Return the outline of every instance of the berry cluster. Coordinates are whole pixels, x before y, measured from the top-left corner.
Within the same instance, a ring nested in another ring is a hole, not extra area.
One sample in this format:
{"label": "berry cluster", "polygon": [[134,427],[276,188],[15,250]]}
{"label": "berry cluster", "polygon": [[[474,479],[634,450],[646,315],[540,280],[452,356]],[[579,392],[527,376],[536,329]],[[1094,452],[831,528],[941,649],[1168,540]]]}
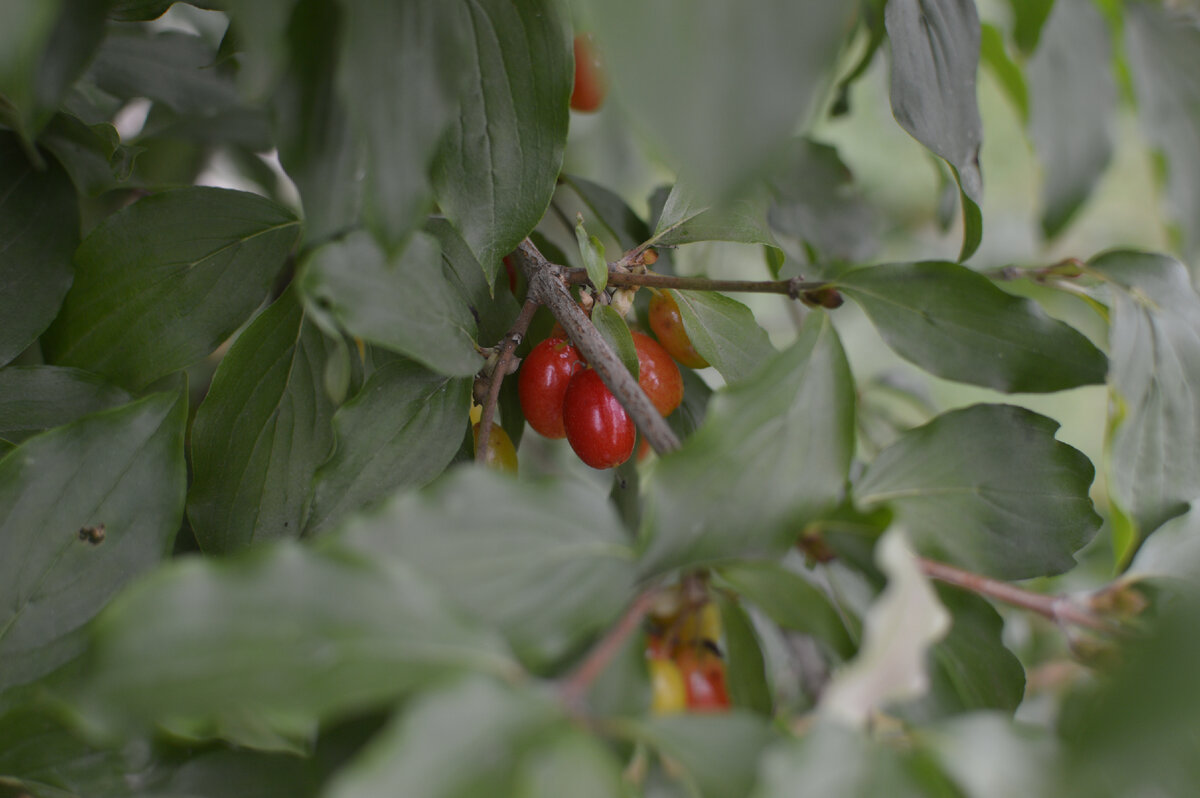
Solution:
{"label": "berry cluster", "polygon": [[651,710],[658,715],[688,711],[695,712],[712,712],[728,710],[731,704],[726,687],[724,660],[719,646],[722,632],[719,607],[710,600],[698,606],[680,606],[675,593],[668,594],[668,607],[650,614],[651,628],[646,652],[651,680],[652,696]]}
{"label": "berry cluster", "polygon": [[[582,355],[565,337],[553,335],[534,347],[522,364],[518,377],[518,394],[526,420],[535,431],[548,438],[565,438],[583,462],[597,469],[614,467],[628,460],[634,451],[636,431],[633,421],[596,372],[589,367]],[[667,350],[654,339],[642,332],[633,331],[632,336],[638,358],[640,387],[663,416],[669,415],[681,403],[683,396],[682,376]]]}

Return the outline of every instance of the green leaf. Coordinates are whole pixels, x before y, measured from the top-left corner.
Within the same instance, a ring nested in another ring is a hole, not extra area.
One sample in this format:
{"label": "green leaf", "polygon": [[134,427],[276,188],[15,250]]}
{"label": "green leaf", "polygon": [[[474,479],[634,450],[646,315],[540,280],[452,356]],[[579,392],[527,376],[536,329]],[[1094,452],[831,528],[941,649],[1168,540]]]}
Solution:
{"label": "green leaf", "polygon": [[216,728],[248,722],[286,729],[337,713],[377,705],[464,668],[500,671],[510,667],[499,640],[464,623],[416,571],[399,563],[381,564],[318,552],[284,540],[223,559],[186,558],[162,567],[114,600],[94,624],[86,678],[72,697],[90,723],[102,729],[156,722],[168,724],[209,722]]}
{"label": "green leaf", "polygon": [[607,286],[608,268],[604,258],[604,245],[594,236],[589,237],[584,225],[581,213],[575,228],[576,239],[589,279],[598,291],[603,291]]}
{"label": "green leaf", "polygon": [[9,362],[31,344],[53,320],[72,282],[71,258],[79,239],[80,216],[74,189],[66,173],[52,158],[40,170],[28,162],[16,136],[0,131],[0,253],[0,319],[0,364]]}
{"label": "green leaf", "polygon": [[538,694],[478,678],[459,682],[422,695],[389,723],[356,758],[338,772],[322,794],[324,798],[384,798],[401,794],[408,798],[448,798],[452,796],[511,795],[514,773],[522,752],[536,735],[549,736],[566,730],[559,720],[556,706]]}
{"label": "green leaf", "polygon": [[372,373],[359,393],[333,416],[337,442],[334,454],[316,472],[311,511],[305,526],[308,533],[324,530],[340,519],[398,489],[425,485],[445,469],[459,448],[470,413],[471,380],[440,376],[410,361],[400,359],[386,363]]}
{"label": "green leaf", "polygon": [[835,507],[842,496],[853,450],[853,381],[839,339],[826,314],[814,312],[806,323],[799,341],[771,359],[752,376],[713,395],[704,424],[677,452],[663,456],[647,480],[643,534],[647,541],[641,564],[642,573],[650,574],[686,565],[760,553],[780,553],[790,545],[804,523]]}
{"label": "green leaf", "polygon": [[[23,141],[30,142],[36,137],[37,129],[32,130],[37,102],[37,86],[43,58],[49,56],[48,45],[60,17],[59,11],[65,0],[15,0],[5,4],[0,14],[0,96],[6,101],[0,104],[0,117],[19,131]],[[1,162],[9,161],[6,156]]]}
{"label": "green leaf", "polygon": [[489,343],[498,342],[506,335],[519,314],[520,305],[510,290],[495,292],[491,283],[487,282],[483,268],[459,233],[445,218],[432,217],[426,222],[425,231],[438,239],[448,276],[452,277],[456,287],[478,324],[480,341]]}
{"label": "green leaf", "polygon": [[675,761],[698,795],[704,798],[718,798],[749,795],[756,782],[760,755],[776,737],[766,720],[756,715],[736,710],[728,713],[707,715],[691,714],[670,715],[629,722],[625,727],[631,736],[650,745]]}
{"label": "green leaf", "polygon": [[1200,88],[1191,78],[1200,68],[1200,24],[1189,14],[1170,10],[1154,3],[1125,3],[1125,47],[1136,96],[1140,123],[1151,145],[1161,150],[1170,166],[1166,173],[1169,212],[1179,224],[1184,234],[1184,252],[1192,259],[1200,250],[1200,179],[1194,155],[1200,143]]}
{"label": "green leaf", "polygon": [[85,415],[125,404],[132,399],[129,394],[95,375],[75,369],[46,366],[13,366],[0,371],[0,437],[14,443],[18,443],[39,432],[71,422]]}
{"label": "green leaf", "polygon": [[1042,227],[1045,237],[1057,236],[1091,193],[1111,160],[1114,148],[1113,122],[1118,94],[1112,68],[1111,32],[1099,11],[1087,0],[1058,0],[1042,33],[1041,44],[1028,65],[1032,108],[1031,137],[1042,167]]}
{"label": "green leaf", "polygon": [[[80,653],[83,647],[81,629],[129,579],[152,566],[168,553],[180,523],[186,482],[182,447],[187,404],[179,395],[160,393],[115,409],[97,413],[32,438],[0,460],[0,608],[0,690],[41,677]],[[80,530],[103,525],[103,538],[85,540]]]}
{"label": "green leaf", "polygon": [[1053,439],[1058,422],[1016,406],[983,404],[944,413],[922,426],[905,433],[870,464],[853,489],[859,506],[869,508],[887,504],[921,553],[942,558],[961,567],[1003,579],[1020,579],[1063,572],[1076,565],[1072,554],[1091,538],[1101,522],[1087,493],[1095,470],[1083,453]]}
{"label": "green leaf", "polygon": [[772,711],[772,698],[767,678],[763,653],[752,623],[748,614],[738,603],[718,594],[717,602],[720,609],[724,638],[724,650],[727,663],[727,682],[731,703],[735,706],[745,708],[764,715],[770,715]]}
{"label": "green leaf", "polygon": [[75,253],[76,276],[58,317],[42,339],[47,359],[57,364],[83,368],[108,376],[122,386],[137,388],[201,359],[229,337],[261,303],[299,233],[299,223],[284,207],[250,193],[211,188],[191,187],[150,195],[110,217],[90,234]]}
{"label": "green leaf", "polygon": [[609,189],[599,184],[575,175],[563,174],[561,180],[576,193],[590,211],[590,216],[599,220],[626,250],[631,249],[650,238],[650,231],[646,224],[625,202],[621,197]]}
{"label": "green leaf", "polygon": [[1169,520],[1154,530],[1140,547],[1125,573],[1131,579],[1143,578],[1170,577],[1190,585],[1200,585],[1200,515],[1194,501],[1185,513]]}
{"label": "green leaf", "polygon": [[593,309],[591,320],[601,335],[617,355],[625,367],[636,379],[639,375],[639,363],[636,348],[628,325],[618,312],[609,305],[597,304]]}
{"label": "green leaf", "polygon": [[817,96],[829,78],[858,6],[847,2],[794,3],[789,0],[770,0],[755,7],[754,14],[722,0],[665,0],[651,4],[638,0],[589,0],[590,10],[610,78],[613,105],[626,113],[629,122],[646,135],[653,150],[679,172],[693,177],[699,195],[715,200],[724,199],[744,181],[770,163],[817,103]]}
{"label": "green leaf", "polygon": [[890,346],[903,357],[938,376],[1009,392],[1046,392],[1103,382],[1107,368],[1106,358],[1085,336],[1066,324],[1047,315],[1035,302],[1003,292],[985,277],[962,266],[945,262],[923,262],[864,267],[843,274],[835,281],[838,288],[861,305]]}
{"label": "green leaf", "polygon": [[964,260],[973,253],[981,237],[981,225],[978,205],[982,201],[983,187],[979,163],[982,129],[976,96],[976,76],[980,53],[980,22],[972,0],[894,0],[887,4],[885,14],[886,26],[891,44],[891,76],[890,95],[893,114],[898,123],[915,138],[950,165],[959,184],[964,208],[965,231],[963,248],[959,259]]}
{"label": "green leaf", "polygon": [[68,173],[78,192],[90,196],[97,196],[117,187],[128,177],[132,162],[132,149],[122,145],[116,129],[107,122],[89,126],[76,117],[66,113],[60,113],[51,118],[38,142],[53,155]]}
{"label": "green leaf", "polygon": [[1113,501],[1134,519],[1142,538],[1171,517],[1183,512],[1187,503],[1200,496],[1200,450],[1192,444],[1200,434],[1200,399],[1195,390],[1195,375],[1200,371],[1200,300],[1190,283],[1186,267],[1171,257],[1125,251],[1101,255],[1088,266],[1109,281],[1111,302],[1110,350],[1111,358],[1110,388],[1118,402],[1111,408],[1108,480]]}
{"label": "green leaf", "polygon": [[561,798],[568,795],[572,798],[626,798],[628,794],[623,781],[621,764],[596,736],[572,728],[563,729],[525,753],[516,775],[513,794],[518,798]]}
{"label": "green leaf", "polygon": [[298,0],[224,0],[222,6],[231,19],[238,46],[237,58],[238,62],[237,81],[240,95],[252,101],[259,101],[266,97],[279,78],[286,64],[289,23]]}
{"label": "green leaf", "polygon": [[919,743],[962,788],[971,798],[1009,798],[1013,796],[1056,796],[1051,779],[1060,760],[1060,746],[1053,732],[1040,725],[1016,722],[1002,712],[974,712],[951,717],[934,725],[923,727],[919,733]]}
{"label": "green leaf", "polygon": [[718,571],[719,577],[744,599],[755,605],[768,617],[782,628],[797,631],[814,637],[844,658],[850,658],[856,647],[838,610],[824,592],[802,576],[780,564],[769,562],[740,562],[720,567]]}
{"label": "green leaf", "polygon": [[1004,34],[997,26],[984,22],[981,26],[981,63],[988,66],[1003,90],[1015,107],[1022,123],[1028,124],[1030,111],[1029,106],[1029,90],[1022,70],[1010,57],[1005,44]]}
{"label": "green leaf", "polygon": [[305,238],[308,243],[320,243],[357,225],[362,209],[365,178],[362,143],[353,135],[346,108],[347,102],[338,92],[336,71],[340,14],[336,0],[299,0],[288,31],[290,61],[273,98],[271,107],[274,135],[281,164],[296,185],[304,209]]}
{"label": "green leaf", "polygon": [[1014,40],[1022,52],[1027,55],[1033,53],[1037,48],[1041,32],[1054,5],[1055,0],[1008,0],[1013,16],[1013,36]]}
{"label": "green leaf", "polygon": [[823,798],[959,798],[963,795],[923,751],[910,751],[899,745],[890,745],[886,739],[872,737],[834,723],[825,722],[817,725],[800,738],[776,744],[763,757],[759,789],[752,798],[786,798],[811,795]]}
{"label": "green leaf", "polygon": [[493,282],[501,259],[532,231],[548,208],[562,164],[568,128],[572,72],[570,28],[566,17],[555,0],[528,0],[519,4],[501,0],[479,0],[452,5],[459,9],[456,24],[468,41],[453,54],[467,76],[459,110],[437,155],[433,178],[439,206],[462,234],[484,267],[489,283]]}
{"label": "green leaf", "polygon": [[144,97],[161,104],[180,115],[199,117],[211,116],[238,105],[238,96],[231,76],[227,71],[214,68],[217,52],[203,37],[174,30],[154,33],[141,26],[111,28],[90,65],[87,76],[97,86],[110,94],[123,99]]}
{"label": "green leaf", "polygon": [[194,419],[191,437],[193,480],[188,499],[188,515],[197,540],[203,550],[212,553],[231,551],[265,539],[299,536],[310,497],[310,489],[315,469],[328,455],[333,442],[331,419],[335,408],[323,389],[325,366],[333,347],[305,317],[294,290],[289,290],[240,334],[217,368],[210,388]]}
{"label": "green leaf", "polygon": [[[791,142],[787,162],[770,178],[774,195],[767,217],[773,231],[802,240],[827,258],[855,262],[867,259],[877,247],[877,232],[880,225],[875,212],[866,202],[854,184],[852,175],[834,147],[805,138],[797,138]],[[825,276],[821,264],[804,265],[805,274],[811,277]],[[768,249],[768,256],[778,250]]]}
{"label": "green leaf", "polygon": [[931,648],[929,656],[929,693],[918,701],[901,707],[900,714],[911,723],[924,723],[936,718],[951,717],[976,710],[993,709],[1012,714],[1024,698],[1026,674],[1021,663],[1002,641],[1004,620],[984,599],[954,588],[939,587],[937,595],[953,616],[953,623],[947,636]]}
{"label": "green leaf", "polygon": [[224,798],[313,798],[319,793],[319,764],[305,757],[280,753],[263,753],[256,751],[215,749],[194,755],[182,763],[155,795],[170,796],[195,796],[220,795]]}
{"label": "green leaf", "polygon": [[458,23],[457,4],[437,0],[415,0],[399,3],[365,3],[342,0],[341,47],[337,72],[339,85],[356,133],[365,146],[367,218],[382,247],[391,254],[419,226],[432,203],[431,166],[441,138],[453,120],[462,75],[465,38]]}
{"label": "green leaf", "polygon": [[475,347],[476,324],[466,304],[447,279],[437,241],[424,233],[413,235],[403,252],[389,259],[367,232],[359,231],[317,249],[306,263],[300,279],[301,290],[320,307],[328,309],[351,334],[405,355],[442,374],[453,376],[472,376],[483,364]]}
{"label": "green leaf", "polygon": [[758,324],[749,308],[736,300],[715,292],[667,289],[678,305],[685,330],[697,351],[707,361],[730,383],[742,380],[754,372],[776,353],[766,333]]}
{"label": "green leaf", "polygon": [[698,196],[694,186],[680,181],[673,187],[667,198],[651,241],[659,246],[674,246],[693,242],[717,240],[778,246],[767,222],[768,197],[764,191],[757,191],[749,196],[740,198],[718,207],[704,201]]}
{"label": "green leaf", "polygon": [[426,491],[405,494],[384,505],[378,512],[349,521],[336,540],[365,555],[410,564],[443,588],[454,604],[490,626],[501,629],[522,661],[540,670],[562,658],[614,620],[632,594],[635,569],[627,535],[603,495],[581,484],[563,482],[523,483],[484,468],[460,467]]}

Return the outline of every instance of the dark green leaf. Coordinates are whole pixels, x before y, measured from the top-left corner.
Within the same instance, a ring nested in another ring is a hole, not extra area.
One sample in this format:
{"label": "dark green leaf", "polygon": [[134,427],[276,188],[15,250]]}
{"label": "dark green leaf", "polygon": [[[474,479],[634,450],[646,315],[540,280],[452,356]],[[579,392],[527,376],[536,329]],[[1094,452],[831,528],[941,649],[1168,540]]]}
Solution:
{"label": "dark green leaf", "polygon": [[730,383],[746,378],[776,353],[766,333],[758,324],[752,312],[743,304],[722,294],[711,292],[669,289],[679,308],[684,327],[697,352],[715,368]]}
{"label": "dark green leaf", "polygon": [[17,444],[36,433],[71,422],[84,415],[117,406],[130,401],[129,394],[95,375],[75,369],[46,366],[13,367],[0,370],[0,437]]}
{"label": "dark green leaf", "polygon": [[1171,577],[1190,585],[1200,585],[1200,515],[1194,502],[1186,513],[1171,519],[1154,530],[1139,548],[1126,573],[1131,578],[1151,577]]}
{"label": "dark green leaf", "polygon": [[983,276],[964,267],[944,261],[861,267],[841,275],[835,284],[862,307],[896,353],[938,376],[1010,392],[1048,392],[1104,381],[1107,365],[1104,355],[1081,333],[1044,313],[1035,302],[1003,292]]}
{"label": "dark green leaf", "polygon": [[1058,234],[1091,193],[1111,159],[1114,147],[1113,124],[1118,93],[1112,69],[1111,35],[1105,20],[1089,0],[1058,0],[1043,31],[1040,45],[1029,64],[1032,111],[1031,136],[1042,167],[1042,230],[1048,238]]}
{"label": "dark green leaf", "polygon": [[221,4],[229,15],[236,36],[238,48],[237,58],[238,62],[237,83],[241,96],[256,101],[264,99],[278,79],[286,63],[289,21],[299,0],[226,0]]}
{"label": "dark green leaf", "polygon": [[818,724],[799,739],[780,743],[772,747],[763,758],[760,787],[752,798],[787,798],[791,796],[820,796],[824,798],[959,798],[963,795],[923,752],[912,752],[840,725],[826,722]]}
{"label": "dark green leaf", "polygon": [[196,413],[191,436],[193,480],[188,499],[188,515],[197,541],[205,552],[229,552],[267,538],[299,537],[310,497],[310,489],[315,469],[328,455],[333,442],[331,419],[335,410],[322,385],[326,362],[333,347],[306,318],[293,289],[279,299],[242,332],[219,365],[205,399]]}
{"label": "dark green leaf", "polygon": [[706,417],[708,404],[713,392],[712,388],[695,372],[686,368],[680,368],[684,386],[684,397],[680,406],[668,418],[668,423],[681,439],[690,437],[701,425]]}
{"label": "dark green leaf", "polygon": [[1111,311],[1110,343],[1111,357],[1110,385],[1116,398],[1112,421],[1115,426],[1108,442],[1111,460],[1108,478],[1113,501],[1134,520],[1141,536],[1147,535],[1167,519],[1186,510],[1186,503],[1200,496],[1200,448],[1193,444],[1200,435],[1200,398],[1195,389],[1196,374],[1200,373],[1200,299],[1192,288],[1185,266],[1168,256],[1115,251],[1093,260],[1089,266],[1110,281]]}
{"label": "dark green leaf", "polygon": [[299,233],[299,223],[285,208],[253,194],[214,188],[190,187],[148,196],[109,218],[88,236],[75,253],[76,277],[58,318],[42,339],[47,358],[57,364],[84,368],[110,377],[122,385],[137,388],[201,359],[229,337],[262,301]]}
{"label": "dark green leaf", "polygon": [[41,677],[75,656],[83,649],[81,629],[126,581],[155,564],[168,553],[180,523],[186,482],[182,447],[187,404],[178,395],[164,393],[90,416],[30,439],[0,461],[0,607],[0,690]]}
{"label": "dark green leaf", "polygon": [[336,69],[341,20],[338,4],[333,0],[299,0],[288,31],[291,61],[273,97],[272,115],[280,162],[296,185],[304,210],[306,242],[319,243],[354,226],[361,213],[365,169],[361,169],[362,147],[352,134],[345,101],[337,92]]}
{"label": "dark green leaf", "polygon": [[[35,139],[37,130],[31,129],[37,103],[37,84],[41,63],[59,17],[59,11],[65,0],[10,0],[0,11],[0,96],[6,101],[0,104],[0,118],[16,129],[23,131],[22,138],[27,142]],[[0,163],[7,163],[10,157],[6,156]]]}
{"label": "dark green leaf", "polygon": [[557,708],[542,696],[479,678],[460,682],[419,697],[372,740],[368,747],[335,777],[322,794],[328,798],[389,798],[400,795],[410,798],[444,798],[491,795],[511,795],[513,774],[522,752],[535,734],[551,735],[559,722]]}
{"label": "dark green leaf", "polygon": [[467,76],[458,115],[438,152],[434,178],[439,206],[459,229],[484,268],[490,284],[503,257],[531,232],[545,213],[554,192],[566,142],[572,74],[569,23],[556,1],[541,0],[513,3],[506,0],[479,0],[459,4],[458,24],[468,42],[454,54]]}
{"label": "dark green leaf", "polygon": [[[834,147],[804,138],[796,138],[791,144],[787,162],[772,176],[771,185],[775,195],[767,215],[772,229],[781,234],[795,237],[810,245],[825,257],[853,262],[867,259],[877,247],[876,235],[879,224],[875,213],[855,188],[852,175]],[[806,277],[822,277],[819,264],[805,265]]]}
{"label": "dark green leaf", "polygon": [[657,245],[672,246],[701,241],[717,240],[777,246],[767,221],[768,196],[760,190],[751,196],[735,200],[722,207],[714,207],[697,196],[693,186],[681,182],[675,185],[668,196],[651,240]]}
{"label": "dark green leaf", "polygon": [[437,241],[423,232],[412,236],[403,252],[390,259],[367,233],[360,231],[316,249],[305,265],[300,281],[301,290],[321,307],[329,310],[351,334],[403,354],[440,373],[455,376],[473,375],[483,364],[475,346],[476,325],[468,307],[448,281]]}
{"label": "dark green leaf", "polygon": [[80,217],[74,189],[65,171],[51,158],[40,170],[27,161],[23,150],[15,135],[0,131],[0,253],[0,320],[0,364],[9,362],[33,342],[54,318],[72,281],[71,257],[79,240]]}
{"label": "dark green leaf", "polygon": [[185,798],[219,795],[223,798],[316,798],[320,785],[318,769],[312,761],[299,756],[283,754],[267,754],[254,751],[215,749],[192,757],[181,764],[155,795]]}
{"label": "dark green leaf", "polygon": [[767,678],[762,649],[752,623],[747,613],[738,603],[719,595],[716,600],[720,608],[724,639],[724,652],[727,663],[727,684],[732,705],[770,716],[772,711],[772,698]]}
{"label": "dark green leaf", "polygon": [[407,494],[390,502],[377,512],[345,524],[337,540],[368,556],[408,563],[443,587],[457,606],[504,632],[517,654],[532,667],[541,669],[561,658],[616,618],[631,595],[635,570],[627,536],[602,493],[576,483],[522,483],[488,469],[465,467],[454,471],[428,491]]}
{"label": "dark green leaf", "polygon": [[1200,87],[1192,77],[1200,71],[1200,25],[1194,16],[1182,11],[1173,11],[1157,4],[1139,2],[1126,4],[1125,47],[1136,93],[1139,116],[1149,142],[1164,153],[1170,166],[1166,178],[1170,212],[1184,232],[1184,253],[1192,258],[1200,252],[1200,175],[1194,155],[1200,145]]}
{"label": "dark green leaf", "polygon": [[217,51],[200,36],[174,31],[154,33],[139,27],[120,27],[111,29],[89,67],[88,76],[100,89],[123,99],[146,97],[181,115],[203,117],[232,108],[239,103],[233,80],[227,72],[213,67]]}
{"label": "dark green leaf", "polygon": [[639,375],[639,363],[633,339],[627,323],[615,309],[608,305],[598,305],[593,309],[591,320],[601,335],[617,355],[625,367],[636,379]]}
{"label": "dark green leaf", "polygon": [[886,6],[886,25],[891,45],[891,106],[897,122],[927,148],[950,164],[959,183],[964,204],[965,236],[960,261],[969,257],[978,245],[981,234],[978,206],[982,200],[983,186],[979,163],[979,152],[982,140],[982,125],[977,104],[975,83],[980,51],[980,24],[973,0],[894,0]]}
{"label": "dark green leaf", "polygon": [[766,616],[783,628],[800,632],[817,638],[842,657],[849,658],[856,648],[837,609],[826,594],[803,577],[780,564],[768,562],[741,562],[722,567],[718,573],[742,598],[758,607]]}
{"label": "dark green leaf", "polygon": [[685,776],[702,798],[720,798],[749,795],[757,780],[759,757],[776,736],[766,721],[758,716],[736,710],[725,714],[699,715],[684,714],[663,716],[629,723],[627,727],[632,736],[649,744],[677,762]]}
{"label": "dark green leaf", "polygon": [[648,540],[641,564],[643,573],[654,573],[684,565],[758,553],[780,553],[792,542],[803,523],[835,507],[842,495],[853,451],[853,383],[841,344],[826,314],[813,313],[796,344],[766,362],[754,375],[713,395],[705,422],[678,452],[663,456],[647,480],[647,499],[643,527]]}
{"label": "dark green leaf", "polygon": [[119,596],[95,622],[86,679],[72,698],[99,729],[147,722],[174,723],[209,721],[217,728],[249,722],[266,727],[294,728],[321,717],[385,701],[465,667],[496,672],[510,667],[499,640],[463,623],[415,571],[399,563],[380,564],[321,553],[283,541],[224,559],[186,558],[165,566]]}
{"label": "dark green leaf", "polygon": [[373,372],[357,396],[337,411],[333,421],[338,445],[330,459],[317,471],[307,531],[314,532],[326,529],[338,520],[400,488],[423,486],[444,470],[459,447],[470,411],[471,380],[450,378],[429,371],[408,360],[394,360]]}
{"label": "dark green leaf", "polygon": [[913,723],[957,715],[976,710],[995,709],[1011,715],[1024,698],[1025,674],[1022,664],[1002,642],[1004,620],[984,599],[957,589],[941,587],[937,590],[940,601],[952,614],[952,626],[946,637],[932,647],[929,653],[929,692],[917,702],[899,708],[903,717]]}
{"label": "dark green leaf", "polygon": [[439,143],[453,117],[463,69],[462,58],[466,41],[457,20],[457,4],[438,0],[413,0],[400,3],[342,2],[342,43],[338,68],[339,85],[355,129],[366,150],[367,219],[380,242],[390,254],[419,226],[432,202],[430,167]]}
{"label": "dark green leaf", "polygon": [[89,126],[73,115],[63,113],[53,116],[42,134],[38,142],[53,154],[66,170],[79,193],[96,196],[119,186],[120,181],[127,179],[132,165],[131,149],[122,146],[116,129],[108,122]]}
{"label": "dark green leaf", "polygon": [[650,231],[646,224],[625,202],[620,196],[603,186],[578,176],[563,174],[562,181],[575,191],[591,212],[589,216],[595,218],[604,224],[624,249],[629,250],[650,238]]}
{"label": "dark green leaf", "polygon": [[1054,0],[1008,0],[1011,7],[1014,20],[1013,38],[1022,52],[1027,55],[1036,50],[1042,29],[1054,5]]}
{"label": "dark green leaf", "polygon": [[854,489],[859,505],[867,508],[887,504],[919,550],[968,569],[1004,579],[1019,579],[1064,572],[1076,564],[1072,554],[1088,541],[1100,523],[1087,493],[1095,470],[1083,453],[1053,439],[1058,422],[1014,405],[977,405],[945,413],[900,437],[869,465]]}
{"label": "dark green leaf", "polygon": [[430,217],[424,230],[438,239],[448,271],[455,281],[456,287],[478,323],[480,341],[490,344],[498,342],[506,335],[520,311],[520,306],[511,292],[507,290],[495,291],[486,278],[483,268],[459,233],[444,217]]}
{"label": "dark green leaf", "polygon": [[981,26],[981,62],[988,66],[1004,91],[1017,110],[1020,120],[1024,123],[1028,123],[1029,115],[1029,90],[1022,70],[1010,57],[1005,44],[1004,34],[997,26],[984,22]]}
{"label": "dark green leaf", "polygon": [[166,12],[177,0],[114,0],[110,9],[109,14],[112,19],[122,21],[143,21],[156,19]]}
{"label": "dark green leaf", "polygon": [[847,2],[794,3],[789,0],[773,0],[756,6],[754,12],[722,0],[668,0],[651,4],[635,0],[591,0],[590,7],[611,82],[611,93],[632,122],[648,136],[652,149],[680,173],[693,177],[699,194],[710,201],[722,199],[772,159],[807,116],[834,65],[858,4]]}

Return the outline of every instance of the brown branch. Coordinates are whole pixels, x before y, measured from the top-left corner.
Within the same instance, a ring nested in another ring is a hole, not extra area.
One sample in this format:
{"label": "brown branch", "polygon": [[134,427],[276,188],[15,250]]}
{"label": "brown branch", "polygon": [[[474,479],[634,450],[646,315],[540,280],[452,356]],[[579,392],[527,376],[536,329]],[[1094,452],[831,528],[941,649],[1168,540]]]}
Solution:
{"label": "brown branch", "polygon": [[1058,623],[1068,623],[1106,633],[1112,633],[1117,630],[1102,618],[1073,602],[1069,597],[1036,593],[1016,586],[955,567],[939,561],[918,557],[918,563],[923,573],[928,577],[995,600],[1033,612]]}
{"label": "brown branch", "polygon": [[527,298],[517,318],[501,343],[498,358],[490,378],[487,396],[482,408],[475,457],[477,463],[487,463],[491,445],[491,432],[500,390],[504,378],[507,374],[515,351],[527,331],[539,305],[533,298]]}
{"label": "brown branch", "polygon": [[594,682],[604,671],[628,639],[639,627],[643,619],[649,611],[658,592],[658,588],[651,588],[638,595],[627,608],[622,616],[592,648],[577,668],[560,682],[559,695],[568,707],[578,709],[583,697]]}
{"label": "brown branch", "polygon": [[[621,287],[632,286],[730,292],[783,294],[795,299],[807,292],[829,287],[829,282],[805,281],[798,278],[770,281],[721,280],[698,277],[685,277],[647,273],[633,273],[609,269],[608,285]],[[564,278],[568,284],[590,284],[585,268],[565,269]]]}
{"label": "brown branch", "polygon": [[624,408],[644,437],[659,454],[679,449],[679,439],[608,344],[592,324],[571,295],[563,278],[565,271],[563,267],[550,263],[530,240],[526,239],[517,247],[518,258],[529,282],[529,296],[548,307],[567,333],[573,343]]}

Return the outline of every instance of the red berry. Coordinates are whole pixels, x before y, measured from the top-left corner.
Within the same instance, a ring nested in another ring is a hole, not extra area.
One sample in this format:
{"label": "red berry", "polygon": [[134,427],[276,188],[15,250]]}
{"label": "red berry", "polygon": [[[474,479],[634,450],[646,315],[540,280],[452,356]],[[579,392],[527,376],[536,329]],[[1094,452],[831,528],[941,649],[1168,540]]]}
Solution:
{"label": "red berry", "polygon": [[685,650],[677,657],[676,662],[682,674],[686,690],[688,709],[698,712],[711,712],[728,710],[731,706],[725,683],[725,666],[719,656],[705,649],[698,650]]}
{"label": "red berry", "polygon": [[681,404],[684,391],[682,376],[667,350],[651,337],[639,331],[633,331],[632,335],[639,362],[639,385],[662,415],[667,416]]}
{"label": "red berry", "polygon": [[518,377],[518,392],[522,410],[526,419],[534,430],[548,438],[562,438],[566,436],[563,414],[563,402],[571,377],[583,367],[583,359],[576,349],[564,339],[551,337],[539,343],[523,361]]}
{"label": "red berry", "polygon": [[651,328],[663,346],[676,361],[690,368],[704,368],[710,365],[695,349],[683,325],[679,309],[674,299],[669,293],[661,292],[653,295],[649,303],[648,320]]}
{"label": "red berry", "polygon": [[592,34],[581,34],[574,37],[574,57],[575,63],[574,84],[569,106],[574,110],[588,112],[597,110],[602,104],[607,92],[607,87],[603,64],[597,53]]}
{"label": "red berry", "polygon": [[635,426],[622,406],[604,384],[597,372],[589,368],[581,371],[570,379],[563,402],[562,411],[567,439],[572,448],[584,463],[598,469],[613,467],[625,462],[632,454],[636,438]]}

